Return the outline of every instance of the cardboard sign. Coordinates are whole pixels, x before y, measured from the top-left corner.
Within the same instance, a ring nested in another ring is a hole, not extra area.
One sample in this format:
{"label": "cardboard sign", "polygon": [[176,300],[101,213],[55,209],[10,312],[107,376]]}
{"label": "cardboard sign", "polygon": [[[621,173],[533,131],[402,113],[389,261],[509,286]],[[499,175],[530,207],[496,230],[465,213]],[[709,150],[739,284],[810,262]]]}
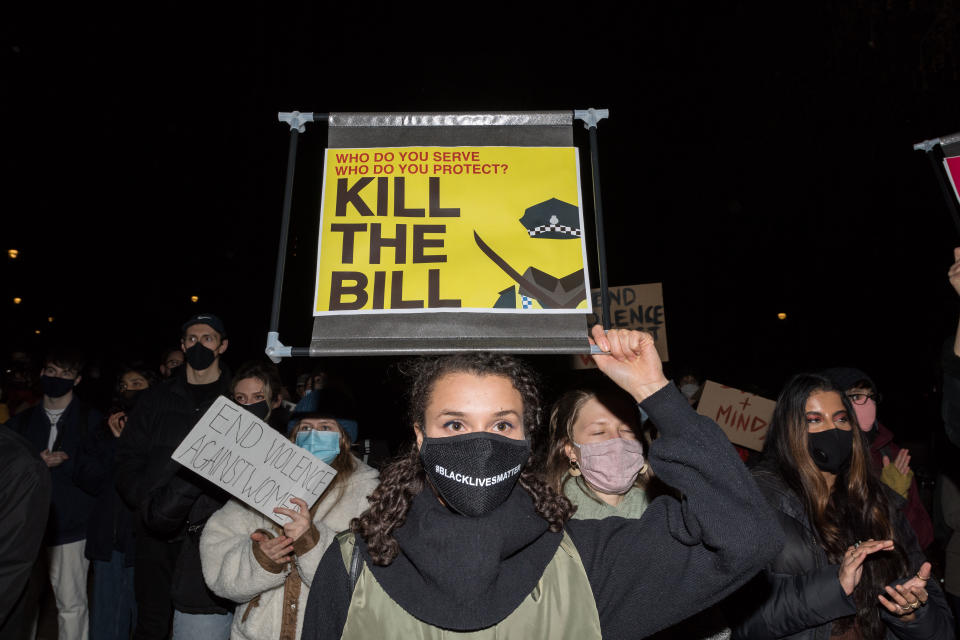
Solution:
{"label": "cardboard sign", "polygon": [[387,147],[326,150],[314,315],[400,312],[405,313],[443,312],[581,313],[590,311],[577,150],[572,147]]}
{"label": "cardboard sign", "polygon": [[705,384],[697,412],[713,420],[723,429],[730,441],[741,446],[758,451],[762,450],[768,426],[773,414],[776,402],[734,388],[725,386],[708,380]]}
{"label": "cardboard sign", "polygon": [[[656,347],[662,361],[669,361],[662,288],[662,283],[644,284],[609,288],[611,327],[616,328],[626,328],[646,331],[654,337]],[[593,313],[588,316],[588,327],[600,323],[601,304],[600,289],[591,289]],[[590,355],[574,355],[573,360],[573,369],[597,368]]]}
{"label": "cardboard sign", "polygon": [[296,497],[312,506],[334,478],[336,471],[304,449],[296,445],[237,404],[220,395],[170,457],[178,463],[228,492],[265,516],[282,525],[291,520],[286,516],[273,513],[273,508],[279,506],[296,510],[290,499]]}

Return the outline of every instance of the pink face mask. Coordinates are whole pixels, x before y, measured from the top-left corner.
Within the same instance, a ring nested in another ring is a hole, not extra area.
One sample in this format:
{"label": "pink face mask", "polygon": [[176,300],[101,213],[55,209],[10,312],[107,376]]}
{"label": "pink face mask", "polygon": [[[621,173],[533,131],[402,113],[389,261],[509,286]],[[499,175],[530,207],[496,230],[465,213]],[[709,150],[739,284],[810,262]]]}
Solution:
{"label": "pink face mask", "polygon": [[863,405],[854,404],[853,407],[861,430],[867,432],[871,431],[876,420],[877,407],[874,399],[868,399]]}
{"label": "pink face mask", "polygon": [[579,467],[585,480],[596,490],[608,494],[623,494],[633,485],[644,462],[640,441],[615,438],[596,443],[574,444],[580,451]]}

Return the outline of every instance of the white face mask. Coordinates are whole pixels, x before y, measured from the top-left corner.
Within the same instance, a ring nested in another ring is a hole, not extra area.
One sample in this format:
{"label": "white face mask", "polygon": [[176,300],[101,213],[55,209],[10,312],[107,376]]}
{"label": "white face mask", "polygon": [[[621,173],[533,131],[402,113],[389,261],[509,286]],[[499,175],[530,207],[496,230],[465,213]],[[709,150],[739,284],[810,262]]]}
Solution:
{"label": "white face mask", "polygon": [[692,399],[700,389],[700,385],[693,383],[688,383],[680,386],[679,389],[683,395],[689,399]]}

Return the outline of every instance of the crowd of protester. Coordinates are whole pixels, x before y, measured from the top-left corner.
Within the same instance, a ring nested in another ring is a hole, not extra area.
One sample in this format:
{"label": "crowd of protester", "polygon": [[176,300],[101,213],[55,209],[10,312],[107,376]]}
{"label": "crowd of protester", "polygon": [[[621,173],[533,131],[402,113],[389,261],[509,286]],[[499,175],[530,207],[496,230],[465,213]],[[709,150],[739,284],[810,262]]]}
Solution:
{"label": "crowd of protester", "polygon": [[[591,329],[590,339],[605,353],[593,357],[599,371],[545,404],[540,375],[521,359],[502,354],[468,353],[415,359],[403,366],[409,384],[408,445],[390,453],[364,429],[356,390],[332,387],[328,372],[305,372],[286,386],[276,366],[264,359],[245,363],[231,373],[224,357],[230,346],[225,322],[213,314],[198,314],[180,326],[181,345],[164,350],[157,363],[120,364],[109,400],[84,391],[85,360],[76,349],[53,349],[36,363],[23,353],[11,355],[3,380],[0,437],[0,639],[36,639],[42,592],[52,590],[60,640],[423,638],[673,638],[714,639],[809,638],[950,640],[960,603],[960,458],[948,453],[960,445],[960,330],[943,355],[944,460],[932,502],[920,492],[909,450],[898,445],[878,414],[881,392],[867,371],[846,367],[799,373],[786,383],[778,398],[762,452],[737,451],[712,420],[695,412],[704,383],[697,373],[681,372],[669,383],[651,337],[639,331]],[[176,462],[170,456],[217,397],[225,396],[338,472],[314,505],[297,498],[273,510],[287,521],[282,526]],[[960,295],[960,248],[948,278]]]}

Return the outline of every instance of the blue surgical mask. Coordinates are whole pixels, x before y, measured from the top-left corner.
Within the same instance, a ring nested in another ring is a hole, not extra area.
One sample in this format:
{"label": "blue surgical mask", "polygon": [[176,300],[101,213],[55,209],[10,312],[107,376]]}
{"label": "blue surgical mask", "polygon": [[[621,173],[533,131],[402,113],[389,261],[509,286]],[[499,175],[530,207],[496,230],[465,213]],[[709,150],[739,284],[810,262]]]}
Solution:
{"label": "blue surgical mask", "polygon": [[340,452],[339,443],[340,438],[339,433],[332,431],[305,430],[297,434],[296,439],[296,444],[301,447],[307,450],[319,459],[328,464],[332,462]]}

